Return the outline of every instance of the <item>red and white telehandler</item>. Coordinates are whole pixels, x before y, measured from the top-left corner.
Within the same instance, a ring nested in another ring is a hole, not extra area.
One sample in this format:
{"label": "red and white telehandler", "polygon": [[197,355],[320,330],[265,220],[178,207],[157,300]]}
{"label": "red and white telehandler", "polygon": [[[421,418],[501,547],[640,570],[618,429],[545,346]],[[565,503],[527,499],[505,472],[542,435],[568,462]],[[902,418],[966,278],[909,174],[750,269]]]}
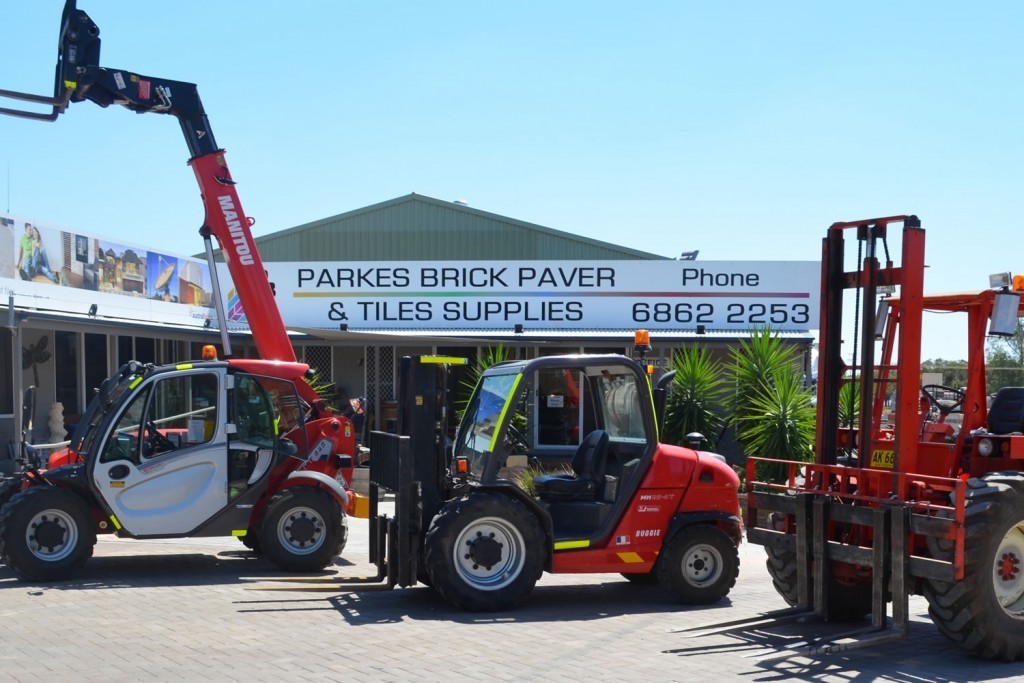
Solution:
{"label": "red and white telehandler", "polygon": [[[88,100],[101,106],[120,105],[138,113],[165,113],[179,120],[205,207],[204,239],[225,356],[162,366],[128,362],[98,388],[72,437],[73,463],[45,471],[30,467],[0,488],[0,557],[21,579],[35,581],[61,580],[72,576],[92,555],[98,533],[139,539],[234,535],[287,571],[322,570],[343,550],[347,535],[346,509],[353,509],[354,494],[347,488],[356,447],[352,421],[334,414],[308,383],[312,370],[296,359],[234,183],[194,85],[100,66],[100,30],[89,16],[67,0],[61,20],[53,97],[0,90],[0,96],[52,107],[50,113],[0,107],[0,114],[53,122],[71,103]],[[216,236],[254,337],[260,360],[232,358],[210,237]]]}

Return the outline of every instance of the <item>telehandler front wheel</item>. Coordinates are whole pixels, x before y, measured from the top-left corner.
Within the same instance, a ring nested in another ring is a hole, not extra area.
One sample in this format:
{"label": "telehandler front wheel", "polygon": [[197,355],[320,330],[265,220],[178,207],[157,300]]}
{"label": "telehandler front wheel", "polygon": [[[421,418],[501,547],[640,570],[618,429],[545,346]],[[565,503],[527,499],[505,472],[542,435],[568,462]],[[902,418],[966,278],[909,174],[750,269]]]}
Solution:
{"label": "telehandler front wheel", "polygon": [[927,581],[923,591],[929,603],[929,613],[940,632],[967,652],[980,658],[1013,661],[1024,659],[1024,476],[1016,473],[997,473],[968,481],[964,524],[965,544],[965,576],[960,582]]}
{"label": "telehandler front wheel", "polygon": [[257,547],[275,564],[286,571],[317,571],[325,568],[342,552],[347,538],[347,526],[342,508],[328,492],[309,486],[295,486],[283,490],[274,495],[263,514],[259,524]]}
{"label": "telehandler front wheel", "polygon": [[425,539],[424,558],[427,572],[434,589],[450,603],[461,609],[476,611],[497,611],[517,606],[530,593],[543,570],[544,558],[544,535],[537,517],[519,501],[509,496],[495,493],[470,494],[447,503],[433,519]]}
{"label": "telehandler front wheel", "polygon": [[666,543],[660,554],[657,568],[659,584],[677,599],[686,604],[711,604],[724,598],[735,584],[739,569],[738,549],[729,536],[717,527],[702,525],[682,528]]}
{"label": "telehandler front wheel", "polygon": [[15,494],[0,510],[0,545],[3,549],[3,560],[20,579],[32,581],[52,581],[68,579],[78,572],[93,553],[96,537],[93,515],[85,501],[74,493],[55,486],[35,486]]}

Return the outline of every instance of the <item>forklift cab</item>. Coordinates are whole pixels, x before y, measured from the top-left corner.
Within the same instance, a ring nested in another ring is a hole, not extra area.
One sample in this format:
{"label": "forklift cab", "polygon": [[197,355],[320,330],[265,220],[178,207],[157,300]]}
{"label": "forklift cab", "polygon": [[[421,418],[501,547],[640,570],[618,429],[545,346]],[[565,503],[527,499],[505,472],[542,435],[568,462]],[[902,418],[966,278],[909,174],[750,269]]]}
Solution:
{"label": "forklift cab", "polygon": [[557,536],[561,527],[576,534],[595,532],[636,486],[635,475],[657,449],[657,437],[648,379],[638,364],[622,355],[573,355],[503,363],[490,368],[483,375],[465,413],[456,438],[454,459],[464,461],[470,479],[484,485],[517,483],[523,488],[532,488],[540,502],[549,509]]}

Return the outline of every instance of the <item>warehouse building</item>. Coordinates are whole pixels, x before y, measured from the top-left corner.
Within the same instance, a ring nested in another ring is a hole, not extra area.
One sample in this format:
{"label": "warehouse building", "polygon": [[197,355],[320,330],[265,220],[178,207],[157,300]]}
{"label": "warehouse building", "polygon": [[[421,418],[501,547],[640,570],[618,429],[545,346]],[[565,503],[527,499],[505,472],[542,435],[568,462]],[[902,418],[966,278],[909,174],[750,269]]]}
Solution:
{"label": "warehouse building", "polygon": [[[475,358],[479,350],[501,344],[520,357],[565,353],[632,353],[633,330],[650,328],[653,344],[650,361],[663,367],[677,348],[698,343],[722,356],[753,327],[770,324],[801,354],[808,366],[818,314],[816,262],[706,262],[675,259],[570,234],[461,204],[412,194],[264,236],[256,240],[298,357],[318,369],[320,382],[332,384],[338,405],[350,398],[366,397],[374,425],[384,428],[393,412],[397,359],[409,354],[440,353]],[[0,255],[0,283],[7,294],[6,333],[0,341],[0,356],[11,359],[0,372],[0,418],[0,442],[14,444],[21,427],[20,403],[24,386],[38,386],[33,441],[45,441],[60,435],[58,410],[66,427],[75,423],[97,384],[126,360],[163,363],[197,357],[202,344],[219,342],[204,263],[62,230],[44,231],[55,281],[18,271],[16,252],[24,219],[4,216],[0,242],[13,250]],[[221,267],[234,355],[255,356],[255,347],[227,275]]]}

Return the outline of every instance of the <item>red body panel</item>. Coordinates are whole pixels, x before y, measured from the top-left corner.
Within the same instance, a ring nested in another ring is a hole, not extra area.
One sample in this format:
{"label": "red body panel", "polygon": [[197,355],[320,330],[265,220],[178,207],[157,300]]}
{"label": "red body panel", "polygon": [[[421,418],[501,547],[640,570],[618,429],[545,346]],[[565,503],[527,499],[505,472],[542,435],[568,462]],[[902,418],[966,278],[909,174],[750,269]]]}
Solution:
{"label": "red body panel", "polygon": [[[555,552],[552,563],[552,573],[644,573],[651,570],[669,533],[672,520],[678,514],[693,513],[697,514],[722,515],[721,522],[739,544],[740,538],[738,493],[739,477],[729,466],[714,456],[678,446],[659,444],[652,462],[614,532],[599,546]],[[726,516],[735,516],[736,522],[728,522]],[[674,486],[664,486],[668,481]]]}

